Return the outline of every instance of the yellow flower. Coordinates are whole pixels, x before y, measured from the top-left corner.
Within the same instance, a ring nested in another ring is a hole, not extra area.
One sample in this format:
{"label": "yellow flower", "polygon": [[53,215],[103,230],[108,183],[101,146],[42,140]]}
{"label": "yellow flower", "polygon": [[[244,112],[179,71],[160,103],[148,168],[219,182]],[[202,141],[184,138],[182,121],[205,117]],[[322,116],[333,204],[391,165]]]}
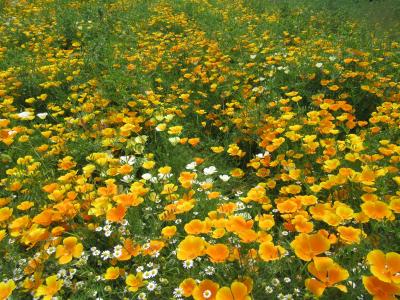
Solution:
{"label": "yellow flower", "polygon": [[118,278],[120,274],[120,270],[119,267],[109,267],[106,271],[104,278],[107,280],[114,280]]}
{"label": "yellow flower", "polygon": [[6,282],[1,282],[0,285],[0,300],[4,300],[8,298],[12,293],[16,286],[13,280],[9,280]]}
{"label": "yellow flower", "polygon": [[315,296],[319,297],[323,294],[324,290],[328,287],[333,287],[337,288],[343,292],[347,292],[346,286],[342,285],[337,285],[338,282],[345,280],[349,277],[348,271],[336,263],[330,258],[326,257],[314,257],[313,261],[308,266],[308,271],[317,278],[306,279],[305,284],[307,289],[309,289]]}
{"label": "yellow flower", "polygon": [[400,254],[395,252],[391,252],[385,253],[380,250],[374,250],[369,252],[367,256],[367,261],[370,266],[371,273],[381,281],[389,283],[400,284]]}
{"label": "yellow flower", "polygon": [[167,125],[166,123],[161,123],[157,125],[155,129],[157,130],[155,131],[164,131],[166,129]]}
{"label": "yellow flower", "polygon": [[169,195],[175,192],[176,190],[177,192],[178,187],[175,185],[171,183],[169,183],[164,185],[163,189],[164,190],[160,193],[164,195]]}
{"label": "yellow flower", "polygon": [[155,162],[153,161],[147,161],[143,163],[142,166],[144,168],[149,170],[153,168],[155,164]]}
{"label": "yellow flower", "polygon": [[167,174],[171,173],[171,167],[169,166],[163,166],[165,167],[160,167],[158,170],[159,173],[164,175]]}
{"label": "yellow flower", "polygon": [[234,281],[231,285],[231,287],[223,287],[219,289],[216,295],[216,300],[251,300],[251,297],[248,295],[250,291],[249,290],[247,286],[243,283],[238,281]]}
{"label": "yellow flower", "polygon": [[330,173],[331,172],[337,168],[339,165],[340,167],[340,161],[337,159],[331,159],[333,160],[328,160],[324,162],[324,166],[323,167],[325,171]]}
{"label": "yellow flower", "polygon": [[224,147],[220,146],[217,146],[209,148],[215,153],[220,153],[224,151]]}
{"label": "yellow flower", "polygon": [[192,260],[199,256],[203,255],[205,250],[205,243],[203,239],[192,235],[188,235],[178,246],[177,251],[177,258],[180,260]]}
{"label": "yellow flower", "polygon": [[6,230],[0,230],[0,241],[2,241],[6,235],[7,235]]}
{"label": "yellow flower", "polygon": [[329,87],[329,90],[334,91],[336,91],[340,89],[341,88],[337,85],[333,85]]}
{"label": "yellow flower", "polygon": [[162,229],[161,233],[163,236],[164,237],[168,239],[174,236],[177,230],[176,226],[172,225],[173,226],[167,226]]}
{"label": "yellow flower", "polygon": [[240,157],[240,158],[245,156],[246,154],[246,152],[242,151],[237,144],[230,144],[228,149],[227,151],[230,155],[231,156],[236,156]]}
{"label": "yellow flower", "polygon": [[240,178],[244,176],[245,174],[243,170],[239,168],[236,168],[230,171],[231,176],[238,178]]}
{"label": "yellow flower", "polygon": [[63,245],[58,245],[56,249],[56,259],[57,257],[60,264],[65,264],[71,261],[73,257],[77,258],[80,257],[83,251],[83,246],[81,243],[77,243],[77,238],[75,237],[68,237],[63,240]]}
{"label": "yellow flower", "polygon": [[11,216],[13,212],[13,209],[8,207],[2,207],[4,208],[0,208],[0,222],[8,220]]}
{"label": "yellow flower", "polygon": [[173,126],[169,128],[168,133],[168,134],[173,135],[179,135],[182,131],[183,127],[181,126]]}
{"label": "yellow flower", "polygon": [[42,284],[40,285],[36,291],[35,296],[36,297],[38,297],[43,296],[43,300],[51,300],[56,293],[60,290],[63,284],[63,280],[57,280],[57,275],[52,275],[54,276],[47,277],[46,280],[46,285]]}
{"label": "yellow flower", "polygon": [[18,209],[24,211],[29,209],[34,206],[34,202],[30,201],[24,201],[18,205],[17,208]]}
{"label": "yellow flower", "polygon": [[129,291],[134,292],[138,291],[138,289],[144,285],[144,283],[142,279],[142,273],[138,273],[137,275],[129,274],[126,279],[126,283]]}

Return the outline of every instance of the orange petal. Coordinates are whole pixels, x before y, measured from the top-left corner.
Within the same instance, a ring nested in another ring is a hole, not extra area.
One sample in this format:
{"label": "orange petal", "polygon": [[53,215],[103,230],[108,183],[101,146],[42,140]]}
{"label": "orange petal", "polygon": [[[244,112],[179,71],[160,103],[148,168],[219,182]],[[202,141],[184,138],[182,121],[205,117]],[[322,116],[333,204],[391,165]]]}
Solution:
{"label": "orange petal", "polygon": [[81,244],[77,244],[74,248],[72,254],[75,258],[79,258],[81,255],[83,251],[83,245]]}
{"label": "orange petal", "polygon": [[370,265],[373,265],[377,267],[378,268],[384,268],[384,267],[386,263],[386,258],[384,253],[380,250],[374,250],[370,252],[369,253],[367,256],[367,260]]}
{"label": "orange petal", "polygon": [[107,212],[106,216],[107,220],[111,221],[112,222],[119,222],[124,218],[126,213],[126,208],[122,205],[120,204],[116,207],[112,208]]}
{"label": "orange petal", "polygon": [[66,255],[64,255],[60,257],[58,261],[59,261],[60,264],[65,264],[69,263],[72,259],[72,255],[68,254]]}
{"label": "orange petal", "polygon": [[246,285],[241,282],[236,281],[231,284],[231,290],[235,300],[243,300],[247,297],[248,293]]}
{"label": "orange petal", "polygon": [[323,293],[325,289],[325,285],[319,281],[315,279],[306,279],[305,284],[306,288],[312,292],[315,296],[320,297]]}
{"label": "orange petal", "polygon": [[231,291],[228,287],[221,287],[223,288],[219,289],[216,295],[216,300],[234,300],[234,298]]}
{"label": "orange petal", "polygon": [[392,274],[399,274],[397,275],[392,276],[392,281],[397,284],[400,283],[400,254],[394,252],[390,252],[386,254],[386,262],[391,273]]}
{"label": "orange petal", "polygon": [[336,285],[335,287],[339,289],[341,291],[345,293],[347,293],[347,291],[348,291],[346,286],[344,285]]}
{"label": "orange petal", "polygon": [[70,249],[74,247],[77,243],[77,238],[75,237],[68,237],[63,240],[63,242],[64,246],[68,249]]}

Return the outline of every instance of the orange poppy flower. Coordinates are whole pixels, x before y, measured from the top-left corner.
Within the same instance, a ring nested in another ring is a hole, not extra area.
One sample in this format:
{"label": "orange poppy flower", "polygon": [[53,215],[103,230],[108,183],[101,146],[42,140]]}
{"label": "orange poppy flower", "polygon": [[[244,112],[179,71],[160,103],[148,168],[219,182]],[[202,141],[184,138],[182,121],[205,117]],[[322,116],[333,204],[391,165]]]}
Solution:
{"label": "orange poppy flower", "polygon": [[251,201],[257,202],[263,204],[263,203],[267,203],[269,202],[269,198],[266,195],[266,190],[263,186],[259,185],[249,190],[246,197],[244,199],[243,197],[243,202],[248,203]]}
{"label": "orange poppy flower", "polygon": [[244,157],[246,154],[247,153],[242,150],[241,150],[237,144],[230,144],[228,149],[227,152],[231,156],[233,156]]}
{"label": "orange poppy flower", "polygon": [[369,201],[376,201],[380,198],[375,194],[371,193],[365,193],[367,194],[363,194],[361,197],[362,200],[366,202]]}
{"label": "orange poppy flower", "polygon": [[220,192],[214,191],[210,192],[207,196],[207,198],[211,200],[211,199],[215,199],[219,197],[220,196]]}
{"label": "orange poppy flower", "polygon": [[247,286],[243,283],[238,281],[234,281],[231,285],[231,287],[223,287],[219,289],[216,295],[216,300],[251,300],[251,297],[248,295],[249,293]]}
{"label": "orange poppy flower", "polygon": [[270,261],[279,259],[286,252],[285,249],[280,246],[276,246],[270,241],[266,241],[262,243],[261,243],[259,247],[259,251],[258,251],[260,258],[264,261]]}
{"label": "orange poppy flower", "polygon": [[190,138],[189,140],[188,138],[188,143],[192,146],[194,147],[200,143],[200,138]]}
{"label": "orange poppy flower", "polygon": [[63,170],[67,170],[76,166],[76,164],[71,156],[66,156],[68,157],[65,157],[61,160],[59,160],[58,167],[59,169]]}
{"label": "orange poppy flower", "polygon": [[24,274],[28,275],[31,274],[35,274],[39,272],[35,272],[41,269],[42,265],[43,265],[41,260],[38,258],[33,258],[29,260],[25,268],[24,269]]}
{"label": "orange poppy flower", "polygon": [[400,254],[394,252],[390,252],[386,254],[380,250],[372,250],[367,256],[367,261],[370,266],[371,273],[380,280],[384,282],[391,283],[400,284]]}
{"label": "orange poppy flower", "polygon": [[296,199],[300,200],[301,204],[306,206],[311,205],[313,205],[317,203],[318,202],[318,198],[316,196],[312,195],[298,195],[300,196],[296,196]]}
{"label": "orange poppy flower", "polygon": [[172,237],[176,234],[177,229],[176,226],[167,226],[162,229],[161,233],[163,236],[164,237],[168,239]]}
{"label": "orange poppy flower", "polygon": [[11,199],[9,198],[0,198],[0,207],[2,207],[6,205],[11,202]]}
{"label": "orange poppy flower", "polygon": [[207,222],[204,222],[198,219],[194,219],[189,222],[190,223],[185,224],[185,229],[186,233],[195,235],[198,234],[210,232],[211,228]]}
{"label": "orange poppy flower", "polygon": [[179,187],[171,183],[166,183],[168,184],[165,184],[161,193],[163,195],[170,195],[177,191],[178,188]]}
{"label": "orange poppy flower", "polygon": [[123,246],[121,254],[117,259],[120,261],[125,261],[131,259],[131,258],[136,256],[140,253],[141,247],[139,244],[134,244],[133,240],[129,239],[126,239],[123,244]]}
{"label": "orange poppy flower", "polygon": [[231,202],[229,202],[219,205],[218,209],[217,210],[218,212],[223,213],[228,215],[233,213],[237,207],[235,203]]}
{"label": "orange poppy flower", "polygon": [[216,300],[216,296],[219,286],[220,285],[210,280],[207,279],[202,281],[199,285],[194,288],[192,295],[194,300]]}
{"label": "orange poppy flower", "polygon": [[37,243],[40,241],[46,240],[49,236],[49,234],[48,230],[44,228],[40,228],[37,224],[33,224],[29,229],[30,230],[25,231],[22,238],[21,237],[21,242],[32,247]]}
{"label": "orange poppy flower", "polygon": [[268,230],[272,228],[275,224],[275,221],[273,215],[265,214],[264,214],[260,216],[255,217],[258,222],[259,227],[264,230]]}
{"label": "orange poppy flower", "polygon": [[133,167],[127,164],[125,164],[121,166],[118,169],[118,173],[122,175],[126,175],[131,173],[133,171]]}
{"label": "orange poppy flower", "polygon": [[16,287],[16,286],[13,280],[9,280],[6,282],[1,282],[0,285],[0,300],[4,300],[8,298],[12,293],[12,292]]}
{"label": "orange poppy flower", "polygon": [[106,271],[104,278],[107,280],[113,280],[117,279],[120,275],[120,271],[119,267],[109,267]]}
{"label": "orange poppy flower", "polygon": [[151,160],[143,162],[142,166],[143,168],[148,170],[152,169],[155,165],[155,162]]}
{"label": "orange poppy flower", "polygon": [[30,201],[24,201],[18,205],[17,208],[18,209],[24,211],[29,209],[34,206],[34,202]]}
{"label": "orange poppy flower", "polygon": [[58,245],[56,249],[56,259],[57,257],[60,264],[65,264],[71,261],[73,257],[78,258],[80,257],[83,251],[83,246],[80,242],[79,244],[76,237],[68,237],[63,240],[63,245]]}
{"label": "orange poppy flower", "polygon": [[100,187],[98,190],[98,194],[101,196],[113,196],[117,194],[118,187],[114,183],[110,183],[105,187]]}
{"label": "orange poppy flower", "polygon": [[335,285],[339,282],[345,280],[349,277],[348,271],[336,263],[330,258],[326,257],[314,257],[313,261],[308,266],[308,271],[317,278],[306,279],[305,284],[307,289],[309,289],[315,296],[319,297],[323,294],[324,290],[328,287],[335,287],[344,292],[348,292],[346,286],[342,285]]}
{"label": "orange poppy flower", "polygon": [[203,239],[192,235],[188,235],[184,240],[179,243],[177,250],[177,258],[180,260],[192,260],[195,258],[204,254],[205,247],[205,243]]}
{"label": "orange poppy flower", "polygon": [[215,229],[212,233],[212,238],[217,239],[218,239],[224,236],[226,232],[225,229],[221,228],[219,228]]}
{"label": "orange poppy flower", "polygon": [[236,233],[239,237],[243,243],[248,243],[256,241],[258,237],[257,233],[254,230],[250,229],[248,230],[244,230]]}
{"label": "orange poppy flower", "polygon": [[130,190],[133,194],[140,196],[143,196],[147,194],[149,190],[149,189],[144,187],[144,183],[142,182],[135,182],[131,185]]}
{"label": "orange poppy flower", "polygon": [[149,244],[148,248],[143,247],[140,249],[144,250],[142,252],[143,255],[153,255],[158,252],[162,250],[165,246],[165,244],[163,241],[159,240],[151,240]]}
{"label": "orange poppy flower", "polygon": [[330,249],[330,244],[331,244],[327,237],[326,237],[320,233],[311,234],[301,233],[291,242],[291,246],[294,250],[296,255],[301,259],[306,261],[310,261],[314,257]]}
{"label": "orange poppy flower", "polygon": [[340,166],[340,160],[336,159],[331,159],[333,160],[327,160],[324,162],[323,169],[327,172],[329,173],[336,169],[336,168]]}
{"label": "orange poppy flower", "polygon": [[251,292],[253,289],[253,282],[252,278],[248,277],[249,276],[244,276],[244,277],[240,279],[240,283],[241,282],[246,285],[248,293],[252,293]]}
{"label": "orange poppy flower", "polygon": [[297,185],[287,185],[289,186],[285,186],[280,189],[280,193],[283,194],[298,194],[300,193],[302,189],[301,186]]}
{"label": "orange poppy flower", "polygon": [[0,222],[2,222],[8,220],[11,216],[13,212],[13,209],[8,207],[2,207],[4,208],[0,208]]}
{"label": "orange poppy flower", "polygon": [[126,207],[120,204],[118,206],[114,207],[109,210],[108,211],[106,215],[107,220],[113,222],[119,222],[123,220],[125,216],[126,212]]}
{"label": "orange poppy flower", "polygon": [[242,216],[231,216],[225,226],[226,226],[226,230],[232,232],[236,232],[236,233],[244,231],[251,229],[253,225],[253,221],[251,220],[246,221]]}
{"label": "orange poppy flower", "polygon": [[298,232],[305,233],[311,233],[314,227],[313,223],[309,222],[308,217],[298,214],[300,215],[297,215],[293,218],[292,223],[294,226],[296,231]]}
{"label": "orange poppy flower", "polygon": [[140,198],[137,194],[131,193],[127,193],[129,194],[121,194],[113,197],[113,200],[119,204],[124,206],[125,207],[133,206],[137,206],[143,202],[144,200],[141,196]]}
{"label": "orange poppy flower", "polygon": [[181,172],[179,177],[178,180],[184,188],[189,189],[192,185],[193,181],[197,178],[197,174],[196,173],[186,172]]}
{"label": "orange poppy flower", "polygon": [[36,297],[38,297],[43,296],[43,300],[51,300],[56,293],[60,290],[63,284],[63,280],[57,280],[57,275],[52,275],[54,276],[47,277],[46,280],[46,285],[42,284],[40,285],[36,291],[35,296]]}
{"label": "orange poppy flower", "polygon": [[377,220],[382,220],[385,218],[389,218],[393,215],[387,204],[381,201],[366,201],[365,203],[361,204],[362,213],[363,211],[369,218]]}
{"label": "orange poppy flower", "polygon": [[125,281],[128,287],[128,290],[132,292],[134,292],[138,291],[138,289],[144,285],[144,283],[142,279],[142,273],[138,273],[137,275],[130,274],[126,277],[126,281]]}
{"label": "orange poppy flower", "polygon": [[39,224],[46,227],[50,225],[53,221],[56,221],[60,217],[57,212],[51,209],[45,209],[39,214],[34,217],[32,221],[35,223]]}
{"label": "orange poppy flower", "polygon": [[213,245],[209,245],[206,250],[206,253],[210,258],[212,262],[216,262],[218,263],[223,262],[228,258],[229,254],[229,249],[226,245],[222,244],[217,244]]}
{"label": "orange poppy flower", "polygon": [[373,170],[369,169],[369,167],[363,167],[363,171],[360,173],[358,178],[357,178],[362,184],[367,185],[373,185],[375,184],[376,174]]}
{"label": "orange poppy flower", "polygon": [[54,236],[60,236],[65,230],[65,228],[61,226],[57,226],[55,227],[51,230],[51,234]]}
{"label": "orange poppy flower", "polygon": [[280,213],[292,213],[298,210],[299,208],[298,204],[294,201],[290,199],[286,200],[277,204],[277,209],[278,209]]}
{"label": "orange poppy flower", "polygon": [[236,168],[230,171],[231,176],[238,178],[240,178],[244,176],[245,175],[244,171],[239,168]]}
{"label": "orange poppy flower", "polygon": [[192,295],[193,291],[197,285],[195,280],[192,278],[186,278],[179,286],[179,287],[182,291],[182,295],[185,297],[189,297]]}
{"label": "orange poppy flower", "polygon": [[13,191],[13,192],[18,191],[22,188],[22,184],[20,182],[16,181],[9,184],[11,185],[8,186],[8,190]]}
{"label": "orange poppy flower", "polygon": [[391,197],[390,204],[389,206],[392,211],[398,214],[400,213],[400,197],[393,197],[395,196]]}
{"label": "orange poppy flower", "polygon": [[373,276],[362,276],[362,280],[365,288],[368,292],[369,294],[373,296],[373,300],[394,300],[398,299],[396,296],[400,295],[400,289],[399,285],[391,283],[384,282],[378,279],[377,277]]}
{"label": "orange poppy flower", "polygon": [[184,229],[188,234],[196,235],[199,234],[204,233],[208,233],[211,229],[210,223],[209,225],[208,222],[199,220],[200,219],[194,219],[189,222],[190,223],[185,224]]}
{"label": "orange poppy flower", "polygon": [[51,193],[55,190],[57,189],[58,185],[57,183],[52,183],[47,185],[46,185],[42,187],[42,190],[46,192],[47,193]]}
{"label": "orange poppy flower", "polygon": [[215,153],[220,153],[224,151],[224,147],[220,146],[213,146],[215,147],[210,147],[211,150]]}
{"label": "orange poppy flower", "polygon": [[337,229],[338,232],[342,241],[347,244],[359,243],[360,241],[361,236],[363,236],[363,234],[362,230],[355,228],[351,226],[339,226]]}
{"label": "orange poppy flower", "polygon": [[0,242],[4,239],[6,235],[7,235],[6,230],[0,230]]}
{"label": "orange poppy flower", "polygon": [[194,160],[195,161],[197,165],[201,165],[204,161],[204,159],[200,157],[195,157]]}
{"label": "orange poppy flower", "polygon": [[257,242],[261,243],[266,242],[272,242],[272,239],[273,241],[272,235],[269,234],[264,231],[258,231],[257,233],[258,239],[257,237]]}

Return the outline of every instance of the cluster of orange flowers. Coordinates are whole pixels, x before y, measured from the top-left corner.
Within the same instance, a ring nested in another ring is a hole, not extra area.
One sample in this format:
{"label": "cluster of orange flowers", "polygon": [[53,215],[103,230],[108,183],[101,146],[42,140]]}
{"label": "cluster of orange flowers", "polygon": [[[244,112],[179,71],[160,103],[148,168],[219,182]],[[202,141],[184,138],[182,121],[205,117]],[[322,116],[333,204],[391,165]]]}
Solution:
{"label": "cluster of orange flowers", "polygon": [[[242,1],[218,1],[220,8],[202,0],[174,1],[94,1],[71,1],[36,0],[32,1],[5,1],[4,22],[0,27],[0,91],[0,299],[74,299],[78,294],[85,299],[149,299],[242,300],[274,298],[285,299],[315,297],[361,297],[368,294],[377,300],[400,297],[400,256],[397,243],[400,206],[400,145],[400,83],[397,73],[400,44],[389,40],[371,40],[375,48],[368,50],[350,49],[323,37],[317,17],[311,15],[308,35],[281,30],[285,13],[277,11],[256,14]],[[113,38],[107,63],[93,61],[90,39],[100,39],[101,27]],[[204,17],[222,24],[215,35],[208,33]],[[244,32],[227,38],[232,21]],[[60,18],[63,8],[72,20]],[[305,12],[300,9],[290,13],[296,17]]]}

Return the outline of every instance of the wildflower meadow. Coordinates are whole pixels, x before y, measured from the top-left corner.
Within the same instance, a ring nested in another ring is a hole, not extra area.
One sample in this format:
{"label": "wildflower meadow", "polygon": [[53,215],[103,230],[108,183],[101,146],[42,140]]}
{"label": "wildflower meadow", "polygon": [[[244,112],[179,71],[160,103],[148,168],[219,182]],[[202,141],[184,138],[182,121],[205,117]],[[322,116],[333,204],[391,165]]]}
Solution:
{"label": "wildflower meadow", "polygon": [[0,0],[0,299],[178,300],[350,299],[396,300],[400,292],[400,0],[67,0]]}

